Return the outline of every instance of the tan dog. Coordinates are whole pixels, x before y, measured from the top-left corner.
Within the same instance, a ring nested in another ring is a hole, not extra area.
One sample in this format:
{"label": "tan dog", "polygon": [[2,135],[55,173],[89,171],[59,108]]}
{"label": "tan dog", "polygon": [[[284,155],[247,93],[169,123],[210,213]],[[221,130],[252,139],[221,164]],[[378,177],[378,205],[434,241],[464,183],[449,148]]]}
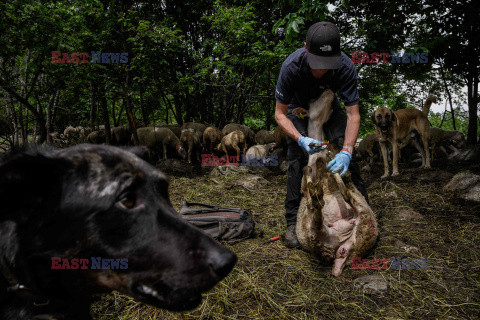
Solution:
{"label": "tan dog", "polygon": [[[381,178],[388,177],[389,173],[386,142],[389,141],[393,147],[393,169],[392,176],[399,175],[398,166],[399,150],[409,143],[413,137],[415,146],[422,156],[422,167],[426,168],[430,168],[430,154],[428,146],[429,136],[429,122],[427,117],[431,104],[437,101],[436,97],[431,95],[427,98],[421,112],[420,110],[410,108],[393,111],[385,107],[380,107],[371,115],[371,119],[375,125],[376,132],[380,145],[384,162],[384,174]],[[423,144],[424,148],[420,145],[420,139]]]}

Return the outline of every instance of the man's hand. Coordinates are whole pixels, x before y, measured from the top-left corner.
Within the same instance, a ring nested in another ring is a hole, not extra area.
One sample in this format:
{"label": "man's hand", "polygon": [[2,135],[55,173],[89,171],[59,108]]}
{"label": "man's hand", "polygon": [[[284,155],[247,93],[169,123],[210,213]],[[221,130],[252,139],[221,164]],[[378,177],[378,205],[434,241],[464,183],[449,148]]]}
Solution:
{"label": "man's hand", "polygon": [[345,151],[342,151],[337,154],[333,160],[328,163],[327,168],[328,169],[333,173],[337,173],[341,171],[340,176],[342,176],[347,172],[352,156],[349,152]]}
{"label": "man's hand", "polygon": [[[298,145],[305,149],[308,154],[313,154],[320,151],[322,149],[326,148],[326,144],[325,146],[321,146],[321,142],[315,139],[313,139],[308,137],[302,136],[298,139]],[[312,146],[312,144],[316,145],[317,146]]]}

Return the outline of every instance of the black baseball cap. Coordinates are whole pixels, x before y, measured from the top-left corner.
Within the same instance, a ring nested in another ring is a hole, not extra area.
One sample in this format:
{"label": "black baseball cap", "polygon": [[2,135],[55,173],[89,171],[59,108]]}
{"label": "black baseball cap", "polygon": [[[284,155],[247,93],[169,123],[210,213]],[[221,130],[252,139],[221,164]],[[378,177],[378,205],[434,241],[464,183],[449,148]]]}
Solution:
{"label": "black baseball cap", "polygon": [[340,48],[340,34],[336,25],[331,22],[324,21],[313,24],[308,30],[306,40],[306,46],[308,51],[307,60],[311,69],[338,69],[342,64],[342,58]]}

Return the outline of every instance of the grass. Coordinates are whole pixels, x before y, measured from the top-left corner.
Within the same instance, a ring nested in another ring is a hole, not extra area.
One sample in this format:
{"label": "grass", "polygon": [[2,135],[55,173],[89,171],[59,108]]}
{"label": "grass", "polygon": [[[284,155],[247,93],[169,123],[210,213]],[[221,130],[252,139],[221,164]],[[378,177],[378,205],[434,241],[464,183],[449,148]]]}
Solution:
{"label": "grass", "polygon": [[[144,305],[116,292],[98,297],[98,301],[91,308],[95,319],[297,319],[479,319],[480,312],[480,205],[462,200],[441,190],[447,181],[424,182],[416,180],[417,174],[423,172],[412,165],[403,165],[400,169],[401,177],[381,182],[379,178],[383,169],[380,164],[376,164],[371,174],[365,176],[371,205],[379,220],[380,236],[377,244],[365,259],[399,257],[418,259],[428,258],[428,268],[424,270],[355,270],[347,266],[341,276],[336,278],[331,275],[331,265],[324,265],[310,254],[299,250],[287,249],[281,240],[267,243],[268,238],[284,234],[286,225],[284,218],[284,200],[286,189],[286,176],[282,174],[272,174],[265,177],[270,182],[260,190],[252,192],[234,184],[245,174],[215,177],[217,183],[204,173],[193,177],[170,176],[170,197],[178,211],[181,200],[196,201],[229,206],[249,208],[263,227],[266,236],[251,239],[229,246],[238,256],[238,262],[232,273],[205,295],[199,308],[185,312],[171,312]],[[388,283],[388,289],[384,295],[367,295],[353,286],[353,281],[361,275],[381,275]],[[395,209],[409,206],[422,215],[422,219],[414,221],[394,220]],[[438,168],[455,173],[468,167],[443,162],[433,164]],[[419,250],[407,253],[394,244],[399,240]],[[480,173],[480,166],[471,163],[467,169]]]}

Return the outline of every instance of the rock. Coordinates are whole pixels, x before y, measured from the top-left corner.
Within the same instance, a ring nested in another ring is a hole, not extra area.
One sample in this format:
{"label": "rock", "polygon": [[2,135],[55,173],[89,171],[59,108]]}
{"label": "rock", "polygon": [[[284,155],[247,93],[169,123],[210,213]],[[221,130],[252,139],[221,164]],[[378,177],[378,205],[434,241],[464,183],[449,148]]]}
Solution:
{"label": "rock", "polygon": [[271,172],[269,168],[271,167],[263,166],[247,166],[249,172],[258,175],[266,175],[270,173]]}
{"label": "rock", "polygon": [[436,171],[431,171],[419,174],[414,177],[419,181],[434,182],[439,181],[443,181],[451,179],[453,175],[452,173],[440,170],[434,170]]}
{"label": "rock", "polygon": [[480,202],[480,176],[475,174],[470,171],[464,171],[455,175],[450,181],[443,189],[446,191],[452,191],[459,197],[463,199],[473,201]]}
{"label": "rock", "polygon": [[248,190],[252,191],[260,188],[268,184],[267,180],[259,176],[248,176],[244,178],[239,180],[235,183],[235,186],[241,186]]}
{"label": "rock", "polygon": [[354,286],[358,288],[363,290],[364,293],[369,294],[383,294],[387,291],[388,287],[388,283],[382,276],[378,275],[369,275],[363,276],[358,278],[354,280]]}
{"label": "rock", "polygon": [[390,192],[389,192],[383,195],[382,198],[387,200],[392,199],[397,199],[398,197],[398,193],[397,195],[396,191],[392,191]]}
{"label": "rock", "polygon": [[287,172],[288,168],[288,162],[289,161],[285,160],[281,162],[280,166],[280,170],[283,172]]}
{"label": "rock", "polygon": [[480,160],[480,145],[476,144],[478,145],[470,146],[466,147],[466,148],[452,154],[447,157],[451,160],[458,161],[463,161]]}
{"label": "rock", "polygon": [[226,176],[235,174],[244,173],[248,172],[249,169],[245,166],[218,166],[213,168],[209,174],[210,176],[214,177],[226,175]]}
{"label": "rock", "polygon": [[417,247],[411,246],[402,242],[403,241],[397,240],[396,239],[395,246],[396,247],[401,250],[408,253],[413,252],[418,252],[419,250]]}
{"label": "rock", "polygon": [[480,183],[480,176],[479,176],[475,174],[470,171],[464,171],[455,175],[448,184],[444,187],[444,191],[462,191],[472,187],[472,186],[477,184]]}
{"label": "rock", "polygon": [[370,165],[366,164],[368,165],[366,165],[360,169],[362,170],[360,171],[368,173],[371,172],[372,169],[371,169]]}
{"label": "rock", "polygon": [[401,208],[396,208],[394,211],[394,215],[393,219],[398,220],[415,221],[424,219],[423,218],[423,216],[419,213],[413,209],[409,207],[399,207]]}

